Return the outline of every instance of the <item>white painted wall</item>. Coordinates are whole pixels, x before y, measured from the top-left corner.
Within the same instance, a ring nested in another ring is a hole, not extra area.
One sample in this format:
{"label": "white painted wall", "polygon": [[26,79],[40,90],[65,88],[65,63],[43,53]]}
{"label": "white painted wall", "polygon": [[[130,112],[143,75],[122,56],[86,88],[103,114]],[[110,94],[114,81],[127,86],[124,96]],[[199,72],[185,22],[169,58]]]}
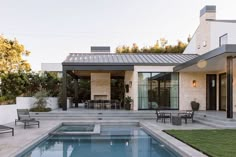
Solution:
{"label": "white painted wall", "polygon": [[41,63],[41,70],[44,71],[58,72],[62,72],[62,64],[60,63]]}
{"label": "white painted wall", "polygon": [[197,49],[196,42],[196,35],[195,33],[192,37],[191,41],[190,42],[185,49],[183,53],[184,54],[196,54],[196,47]]}
{"label": "white painted wall", "polygon": [[[16,104],[8,105],[0,105],[0,125],[2,124],[6,124],[12,122],[14,122],[17,117],[17,114],[16,109],[28,109],[32,108],[34,103],[36,100],[35,98],[29,97],[17,97],[16,100]],[[53,110],[58,108],[58,98],[54,97],[49,97],[47,100],[48,104],[47,107],[49,107]]]}
{"label": "white painted wall", "polygon": [[212,50],[219,47],[219,37],[227,33],[228,33],[228,43],[226,44],[236,44],[236,23],[224,22],[212,22],[210,23],[211,27],[210,31],[211,37],[210,35],[211,41],[211,47],[210,49]]}
{"label": "white painted wall", "polygon": [[173,67],[175,66],[134,66],[134,71],[139,72],[173,72]]}
{"label": "white painted wall", "polygon": [[[227,22],[207,21],[202,21],[198,28],[197,29],[190,42],[183,53],[186,54],[198,54],[200,55],[206,53],[219,47],[219,37],[227,33],[228,35],[228,43],[226,44],[236,44],[236,23],[231,22]],[[204,48],[203,42],[206,42],[206,46]]]}
{"label": "white painted wall", "polygon": [[14,121],[17,117],[17,111],[16,113],[17,105],[15,104],[11,104],[13,105],[0,105],[0,125],[2,124],[6,124]]}
{"label": "white painted wall", "polygon": [[[16,101],[17,108],[27,108],[29,109],[33,107],[35,102],[36,102],[36,98],[32,97],[18,97],[17,96]],[[58,98],[56,97],[48,97],[47,99],[46,97],[47,103],[47,107],[49,107],[53,110],[58,108]]]}

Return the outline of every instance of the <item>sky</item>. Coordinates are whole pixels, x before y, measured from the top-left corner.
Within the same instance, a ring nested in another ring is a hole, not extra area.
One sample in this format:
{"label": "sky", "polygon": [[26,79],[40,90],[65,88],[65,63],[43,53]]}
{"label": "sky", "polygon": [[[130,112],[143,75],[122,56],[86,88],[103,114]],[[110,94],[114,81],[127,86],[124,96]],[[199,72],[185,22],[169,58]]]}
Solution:
{"label": "sky", "polygon": [[90,46],[110,46],[113,52],[117,46],[127,45],[131,46],[134,43],[138,44],[140,47],[153,45],[158,39],[163,38],[167,39],[169,44],[177,44],[178,39],[186,43],[188,35],[193,35],[199,24],[199,18],[200,10],[206,5],[216,5],[216,19],[236,19],[236,0],[143,0],[42,0],[38,1],[32,0],[0,0],[0,32],[5,38],[12,39],[16,38],[25,48],[31,52],[30,56],[26,58],[31,65],[32,69],[36,71],[41,69],[41,63],[59,63],[63,62],[69,53],[90,52]]}

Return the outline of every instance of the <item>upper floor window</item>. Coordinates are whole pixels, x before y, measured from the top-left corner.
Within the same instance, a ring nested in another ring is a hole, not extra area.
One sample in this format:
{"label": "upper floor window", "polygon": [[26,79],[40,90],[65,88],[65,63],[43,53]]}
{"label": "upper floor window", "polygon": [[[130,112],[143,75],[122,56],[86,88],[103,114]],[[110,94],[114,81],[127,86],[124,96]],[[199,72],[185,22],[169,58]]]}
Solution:
{"label": "upper floor window", "polygon": [[227,33],[219,37],[219,46],[221,47],[223,45],[227,44],[228,40],[228,34]]}

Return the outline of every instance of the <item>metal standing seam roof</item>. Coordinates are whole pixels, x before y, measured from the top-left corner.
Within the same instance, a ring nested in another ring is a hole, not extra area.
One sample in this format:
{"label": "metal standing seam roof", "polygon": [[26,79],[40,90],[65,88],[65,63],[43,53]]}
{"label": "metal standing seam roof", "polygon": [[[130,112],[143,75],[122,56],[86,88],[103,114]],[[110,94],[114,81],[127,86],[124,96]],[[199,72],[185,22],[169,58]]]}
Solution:
{"label": "metal standing seam roof", "polygon": [[65,65],[151,65],[160,64],[175,65],[184,63],[197,57],[199,55],[193,54],[154,54],[148,53],[128,54],[107,53],[70,53],[62,64]]}

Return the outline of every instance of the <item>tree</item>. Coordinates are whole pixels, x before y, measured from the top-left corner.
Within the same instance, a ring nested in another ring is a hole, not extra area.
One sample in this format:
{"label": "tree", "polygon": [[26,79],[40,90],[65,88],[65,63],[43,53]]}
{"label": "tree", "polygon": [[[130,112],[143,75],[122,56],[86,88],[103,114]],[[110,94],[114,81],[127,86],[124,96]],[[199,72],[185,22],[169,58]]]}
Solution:
{"label": "tree", "polygon": [[57,73],[51,72],[44,72],[42,76],[40,78],[40,86],[47,91],[49,96],[54,96],[52,97],[58,96],[59,92],[60,92],[61,80],[61,79],[57,77]]}
{"label": "tree", "polygon": [[168,42],[165,38],[160,38],[161,47],[164,48],[165,46]]}
{"label": "tree", "polygon": [[131,52],[134,53],[139,53],[139,48],[137,44],[135,43],[133,43],[133,46],[131,48]]}
{"label": "tree", "polygon": [[[116,49],[116,53],[183,53],[184,49],[186,48],[187,44],[181,41],[179,41],[178,40],[177,45],[167,45],[168,42],[169,41],[164,38],[160,38],[162,39],[156,41],[156,42],[153,46],[145,47],[144,47],[140,49],[139,48],[137,44],[133,44],[131,48],[128,46],[118,46]],[[188,39],[189,41],[189,38]]]}
{"label": "tree", "polygon": [[9,40],[5,38],[2,36],[0,36],[0,71],[3,73],[9,73],[21,71],[27,72],[31,70],[30,65],[27,61],[22,58],[24,56],[29,56],[30,52],[26,50],[25,49],[23,45],[19,43],[18,42],[15,38],[15,40]]}
{"label": "tree", "polygon": [[19,71],[18,73],[14,73],[2,74],[1,77],[1,81],[2,81],[1,85],[2,95],[6,97],[8,98],[6,99],[13,99],[17,96],[22,95],[22,94],[27,92],[28,87],[30,84],[29,80],[28,79],[27,74]]}
{"label": "tree", "polygon": [[123,45],[124,46],[118,46],[116,49],[116,53],[131,53],[130,48],[131,47],[127,46]]}

